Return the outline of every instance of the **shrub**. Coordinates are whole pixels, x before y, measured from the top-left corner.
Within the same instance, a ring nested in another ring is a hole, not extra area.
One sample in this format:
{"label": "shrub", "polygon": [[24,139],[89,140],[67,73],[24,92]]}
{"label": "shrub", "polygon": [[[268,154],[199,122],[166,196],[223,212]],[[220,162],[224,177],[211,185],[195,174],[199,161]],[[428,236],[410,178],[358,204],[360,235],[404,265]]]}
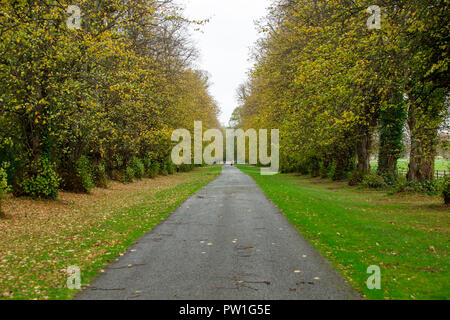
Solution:
{"label": "shrub", "polygon": [[116,155],[111,159],[110,164],[111,169],[119,169],[123,168],[124,163],[123,159],[120,155]]}
{"label": "shrub", "polygon": [[143,163],[139,158],[135,157],[133,157],[129,162],[128,166],[131,167],[134,173],[134,178],[139,179],[139,180],[143,178],[145,174],[145,167]]}
{"label": "shrub", "polygon": [[5,194],[10,191],[10,189],[8,185],[8,177],[6,172],[7,164],[6,165],[2,165],[0,168],[0,217],[3,217],[4,215],[1,208],[1,203]]}
{"label": "shrub", "polygon": [[102,161],[101,163],[100,163],[94,167],[94,184],[98,187],[103,188],[107,188],[108,182],[105,165]]}
{"label": "shrub", "polygon": [[168,165],[166,161],[165,164],[164,162],[160,173],[165,176],[169,175],[168,174]]}
{"label": "shrub", "polygon": [[128,165],[125,169],[124,173],[122,177],[122,182],[125,183],[129,183],[133,182],[134,178],[135,178],[134,173],[135,175],[134,169],[130,166]]}
{"label": "shrub", "polygon": [[151,177],[151,165],[152,163],[149,157],[146,157],[142,159],[142,163],[143,163],[145,169],[145,173],[144,176],[147,177]]}
{"label": "shrub", "polygon": [[123,175],[123,170],[113,169],[112,169],[109,175],[109,178],[114,181],[118,181],[123,182],[123,178],[124,174]]}
{"label": "shrub", "polygon": [[172,175],[173,173],[174,175],[175,169],[174,164],[169,160],[167,162],[167,168],[168,174]]}
{"label": "shrub", "polygon": [[160,172],[160,164],[157,162],[156,161],[152,161],[150,169],[150,176],[151,178],[155,178]]}
{"label": "shrub", "polygon": [[409,193],[420,193],[427,194],[431,196],[437,195],[443,192],[445,188],[445,179],[437,179],[423,182],[423,183],[412,181],[407,182],[405,178],[401,181],[394,185],[392,193],[408,192]]}
{"label": "shrub", "polygon": [[359,169],[354,169],[350,174],[348,183],[350,186],[354,186],[359,184],[363,181],[364,175],[364,171]]}
{"label": "shrub", "polygon": [[335,180],[336,174],[337,165],[336,162],[333,162],[328,169],[328,173],[327,174],[328,178]]}
{"label": "shrub", "polygon": [[407,181],[406,177],[401,175],[397,175],[395,180],[391,185],[391,191],[390,191],[387,193],[391,195],[393,194],[403,192],[405,191],[407,185]]}
{"label": "shrub", "polygon": [[178,169],[179,172],[187,172],[191,170],[190,165],[184,164],[183,164],[179,166]]}
{"label": "shrub", "polygon": [[319,165],[319,174],[321,178],[327,178],[328,176],[328,168],[326,164],[324,163],[326,162],[321,161]]}
{"label": "shrub", "polygon": [[55,200],[57,196],[58,186],[59,188],[60,179],[55,170],[53,166],[48,159],[41,157],[38,161],[34,162],[29,166],[28,171],[25,176],[21,184],[22,189],[24,195],[30,196],[34,198],[51,199]]}
{"label": "shrub", "polygon": [[316,159],[312,159],[310,163],[308,165],[308,172],[311,176],[312,177],[316,177],[320,176],[320,164]]}
{"label": "shrub", "polygon": [[91,170],[91,164],[89,160],[86,156],[85,157],[84,155],[79,158],[77,162],[76,161],[75,170],[77,175],[80,180],[80,186],[83,192],[85,192],[89,193],[95,186],[93,180],[93,174]]}
{"label": "shrub", "polygon": [[422,185],[422,193],[425,193],[431,196],[438,195],[440,195],[444,189],[444,179],[432,179],[434,180],[429,180],[425,181]]}
{"label": "shrub", "polygon": [[442,195],[444,199],[445,204],[450,204],[450,178],[446,177],[444,180],[443,185]]}
{"label": "shrub", "polygon": [[387,187],[387,185],[383,177],[374,172],[371,172],[364,176],[364,177],[362,181],[362,185],[365,187],[379,189],[383,189]]}

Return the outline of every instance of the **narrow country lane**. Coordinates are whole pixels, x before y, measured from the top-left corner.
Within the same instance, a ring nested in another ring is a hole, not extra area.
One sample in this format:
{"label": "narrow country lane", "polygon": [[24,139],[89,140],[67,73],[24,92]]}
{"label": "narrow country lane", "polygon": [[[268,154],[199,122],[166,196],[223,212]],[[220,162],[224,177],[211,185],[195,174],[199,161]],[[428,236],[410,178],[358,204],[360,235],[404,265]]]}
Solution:
{"label": "narrow country lane", "polygon": [[110,265],[88,288],[77,295],[76,299],[255,299],[360,299],[358,295],[320,254],[307,242],[268,199],[254,181],[235,167],[224,166],[222,174],[214,181],[182,204],[169,218],[143,237],[118,260]]}

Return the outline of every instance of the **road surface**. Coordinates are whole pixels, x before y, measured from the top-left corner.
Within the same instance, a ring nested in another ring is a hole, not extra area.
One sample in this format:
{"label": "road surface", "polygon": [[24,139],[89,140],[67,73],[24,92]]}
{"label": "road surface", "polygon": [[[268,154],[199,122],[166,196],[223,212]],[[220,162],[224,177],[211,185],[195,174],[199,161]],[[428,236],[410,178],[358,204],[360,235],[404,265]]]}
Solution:
{"label": "road surface", "polygon": [[188,299],[192,300],[231,299],[360,299],[358,295],[333,268],[298,232],[265,195],[253,180],[235,167],[224,165],[222,175],[186,201],[168,218],[141,239],[91,283],[90,287],[76,295],[75,299]]}

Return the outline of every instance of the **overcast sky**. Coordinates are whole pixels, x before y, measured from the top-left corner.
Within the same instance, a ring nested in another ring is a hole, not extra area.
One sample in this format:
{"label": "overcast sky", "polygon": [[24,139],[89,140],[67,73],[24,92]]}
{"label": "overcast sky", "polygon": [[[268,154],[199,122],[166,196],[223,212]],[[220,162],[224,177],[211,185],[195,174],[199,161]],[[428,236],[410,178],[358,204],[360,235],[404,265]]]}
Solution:
{"label": "overcast sky", "polygon": [[227,124],[234,109],[237,105],[236,98],[236,89],[246,78],[246,72],[251,66],[249,59],[250,48],[259,37],[254,22],[264,16],[272,0],[178,0],[185,8],[185,15],[191,19],[199,20],[209,18],[210,22],[201,28],[203,32],[194,32],[193,37],[200,52],[200,58],[198,62],[199,68],[209,72],[211,85],[210,92],[218,102],[221,110],[220,120],[222,124]]}

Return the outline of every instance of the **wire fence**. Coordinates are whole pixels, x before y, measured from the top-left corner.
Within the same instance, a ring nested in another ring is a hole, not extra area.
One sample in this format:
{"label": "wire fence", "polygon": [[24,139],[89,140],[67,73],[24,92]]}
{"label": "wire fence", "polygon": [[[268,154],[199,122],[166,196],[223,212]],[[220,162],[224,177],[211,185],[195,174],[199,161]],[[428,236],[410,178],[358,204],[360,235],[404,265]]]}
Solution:
{"label": "wire fence", "polygon": [[[443,178],[449,176],[450,176],[450,171],[442,170],[435,170],[435,175],[434,173],[435,178],[440,179],[438,178]],[[406,176],[408,171],[400,170],[398,170],[397,173],[402,176]]]}

